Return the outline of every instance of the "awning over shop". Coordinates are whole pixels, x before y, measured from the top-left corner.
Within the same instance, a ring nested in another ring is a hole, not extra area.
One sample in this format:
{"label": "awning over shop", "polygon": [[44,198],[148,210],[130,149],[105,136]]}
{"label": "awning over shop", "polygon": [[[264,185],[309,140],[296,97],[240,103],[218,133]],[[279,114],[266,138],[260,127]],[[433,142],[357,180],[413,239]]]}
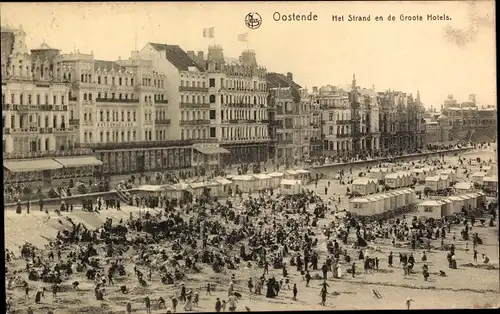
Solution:
{"label": "awning over shop", "polygon": [[221,147],[195,147],[196,150],[203,154],[207,155],[218,154],[223,154],[228,153],[230,152],[226,149]]}
{"label": "awning over shop", "polygon": [[99,166],[103,164],[103,162],[99,160],[92,156],[79,156],[77,157],[70,157],[58,158],[54,158],[54,160],[61,164],[64,168],[73,168],[77,167],[94,166]]}
{"label": "awning over shop", "polygon": [[3,166],[7,169],[12,172],[27,172],[36,171],[53,170],[63,168],[61,164],[50,158],[43,159],[31,159],[27,160],[7,161],[3,161]]}

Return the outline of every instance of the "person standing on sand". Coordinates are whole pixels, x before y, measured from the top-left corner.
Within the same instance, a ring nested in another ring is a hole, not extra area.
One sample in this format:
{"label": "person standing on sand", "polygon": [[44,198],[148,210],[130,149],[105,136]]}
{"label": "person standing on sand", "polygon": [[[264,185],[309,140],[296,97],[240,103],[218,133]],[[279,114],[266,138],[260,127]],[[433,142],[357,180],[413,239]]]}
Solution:
{"label": "person standing on sand", "polygon": [[355,273],[356,269],[355,267],[355,263],[353,263],[351,267],[352,278],[355,278]]}
{"label": "person standing on sand", "polygon": [[309,283],[312,277],[311,276],[307,270],[305,277],[306,281],[306,287],[309,287]]}
{"label": "person standing on sand", "polygon": [[176,297],[174,295],[171,300],[172,302],[172,307],[175,314],[177,306],[178,305],[178,301]]}
{"label": "person standing on sand", "polygon": [[126,307],[126,312],[128,313],[132,313],[132,306],[130,302],[127,302]]}
{"label": "person standing on sand", "polygon": [[211,284],[209,283],[207,283],[206,294],[207,295],[211,295]]}
{"label": "person standing on sand", "polygon": [[327,293],[326,289],[322,289],[320,295],[321,293],[321,303],[320,303],[322,306],[326,306],[326,299]]}
{"label": "person standing on sand", "polygon": [[407,310],[410,310],[411,302],[415,302],[410,298],[407,298],[406,301],[406,306]]}
{"label": "person standing on sand", "polygon": [[297,296],[298,292],[297,285],[298,284],[294,283],[293,290],[293,300],[297,300]]}
{"label": "person standing on sand", "polygon": [[221,303],[220,298],[216,298],[215,309],[216,312],[221,312],[222,306],[222,301]]}

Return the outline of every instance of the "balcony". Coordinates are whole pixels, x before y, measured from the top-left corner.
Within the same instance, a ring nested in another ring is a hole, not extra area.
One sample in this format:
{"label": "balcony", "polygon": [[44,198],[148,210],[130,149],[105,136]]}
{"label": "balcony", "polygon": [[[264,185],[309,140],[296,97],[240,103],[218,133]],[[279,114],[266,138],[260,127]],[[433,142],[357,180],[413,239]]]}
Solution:
{"label": "balcony", "polygon": [[179,105],[181,109],[208,109],[210,108],[210,104],[208,103],[180,103],[180,105]]}
{"label": "balcony", "polygon": [[75,144],[75,148],[86,148],[96,150],[103,150],[126,149],[156,148],[177,147],[184,147],[191,146],[198,142],[208,143],[212,142],[216,142],[216,140],[209,140],[205,139],[200,141],[190,140],[178,140],[156,141],[145,141],[129,142],[115,143],[117,142],[109,143],[83,143]]}
{"label": "balcony", "polygon": [[210,124],[210,120],[182,120],[181,122],[180,120],[180,125],[199,125]]}
{"label": "balcony", "polygon": [[52,134],[54,129],[55,128],[50,127],[46,127],[44,128],[40,128],[40,133],[43,134]]}
{"label": "balcony", "polygon": [[78,127],[80,123],[80,119],[69,119],[69,125],[72,126],[76,126]]}
{"label": "balcony", "polygon": [[26,159],[31,158],[52,157],[75,156],[92,155],[92,149],[78,148],[76,149],[65,150],[59,151],[40,151],[24,153],[4,153],[3,156],[4,159]]}
{"label": "balcony", "polygon": [[179,86],[179,90],[180,92],[184,91],[193,92],[208,92],[208,88],[206,87],[195,87]]}
{"label": "balcony", "polygon": [[76,130],[75,128],[71,127],[63,127],[65,128],[59,127],[61,128],[54,128],[54,132],[57,133],[68,133],[75,132]]}
{"label": "balcony", "polygon": [[339,138],[346,138],[351,137],[351,134],[347,134],[343,133],[345,134],[338,134],[336,135],[338,139]]}
{"label": "balcony", "polygon": [[228,123],[232,124],[236,124],[251,123],[256,123],[256,120],[250,119],[232,119],[228,121],[230,122]]}
{"label": "balcony", "polygon": [[344,125],[352,123],[351,122],[351,120],[336,120],[336,124],[340,125]]}
{"label": "balcony", "polygon": [[157,104],[168,104],[168,100],[155,100],[154,102]]}
{"label": "balcony", "polygon": [[171,119],[155,119],[155,124],[158,125],[167,125],[171,124]]}
{"label": "balcony", "polygon": [[100,98],[96,98],[95,100],[96,102],[111,103],[135,103],[135,104],[139,103],[139,99],[116,99]]}
{"label": "balcony", "polygon": [[40,133],[40,128],[36,127],[30,127],[26,128],[26,127],[24,128],[12,129],[12,134],[36,134]]}

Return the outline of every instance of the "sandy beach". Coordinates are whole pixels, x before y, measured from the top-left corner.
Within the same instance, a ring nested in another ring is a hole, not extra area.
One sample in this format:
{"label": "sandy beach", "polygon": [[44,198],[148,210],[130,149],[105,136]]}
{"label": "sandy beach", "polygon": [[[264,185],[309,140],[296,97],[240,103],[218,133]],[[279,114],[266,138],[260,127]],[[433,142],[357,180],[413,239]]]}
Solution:
{"label": "sandy beach", "polygon": [[[361,260],[357,261],[357,251],[351,248],[350,254],[358,265],[356,279],[345,272],[346,265],[342,265],[344,273],[342,279],[327,279],[329,287],[326,306],[320,305],[320,285],[323,280],[312,280],[309,287],[292,266],[289,270],[290,284],[297,283],[298,299],[292,301],[292,292],[288,289],[281,290],[278,297],[271,299],[248,292],[247,282],[250,277],[257,278],[262,275],[262,269],[242,263],[237,270],[228,270],[222,273],[214,273],[210,266],[200,263],[201,273],[187,273],[187,280],[176,281],[174,285],[164,285],[153,271],[152,281],[147,281],[147,287],[140,287],[133,273],[132,249],[124,256],[127,275],[115,278],[115,286],[105,286],[104,301],[96,301],[93,291],[93,282],[84,278],[84,273],[76,273],[62,283],[60,292],[54,300],[48,291],[40,304],[34,304],[34,294],[45,286],[50,291],[50,285],[39,282],[28,281],[31,294],[26,298],[22,286],[7,290],[7,296],[12,298],[12,313],[26,313],[29,306],[36,313],[46,313],[51,310],[55,313],[125,313],[126,302],[131,302],[134,313],[145,313],[144,298],[148,295],[152,299],[152,313],[166,313],[165,309],[159,310],[155,301],[161,296],[166,300],[167,306],[171,306],[170,297],[179,295],[181,282],[200,294],[199,306],[194,308],[194,312],[214,311],[215,298],[227,299],[227,289],[231,274],[235,275],[236,290],[242,294],[236,311],[245,311],[247,306],[250,311],[272,310],[379,309],[406,309],[405,301],[408,297],[412,299],[411,309],[483,308],[482,307],[499,307],[499,283],[498,222],[495,227],[473,227],[472,232],[477,232],[485,243],[478,248],[479,256],[484,253],[490,258],[489,269],[473,261],[472,252],[465,252],[465,242],[457,238],[455,242],[458,269],[449,269],[446,257],[446,252],[436,248],[440,246],[439,240],[432,240],[432,250],[427,253],[430,276],[429,281],[424,281],[421,270],[422,264],[420,257],[423,251],[418,249],[413,252],[416,262],[413,275],[403,277],[397,256],[399,252],[411,252],[410,248],[393,247],[388,239],[377,239],[365,250],[372,257],[378,257],[380,261],[379,270],[364,274]],[[59,232],[70,226],[64,217],[70,217],[77,224],[81,222],[91,229],[100,227],[108,216],[115,221],[126,220],[130,214],[139,215],[139,210],[132,206],[122,206],[122,210],[103,210],[100,214],[84,212],[78,207],[72,212],[58,216],[50,208],[48,215],[34,207],[29,215],[23,210],[22,215],[10,210],[5,212],[5,246],[18,256],[20,246],[28,242],[41,249]],[[328,195],[335,193],[342,196],[341,208],[347,208],[346,186],[332,180]],[[317,249],[320,253],[320,265],[326,259],[326,236],[314,229],[320,244]],[[479,156],[487,159],[495,158],[493,150],[467,153],[461,157],[472,158]],[[25,261],[17,259],[7,265],[9,273],[25,268]],[[317,187],[307,187],[322,195],[329,180],[320,180]],[[394,254],[394,268],[387,267],[387,257],[391,250]],[[280,269],[274,269],[270,266],[269,276],[282,277]],[[328,215],[318,221],[318,227],[327,224],[332,218]],[[209,281],[214,287],[211,295],[206,295],[205,288]],[[120,285],[127,285],[130,292],[126,295],[120,292]],[[453,225],[450,232],[460,234],[461,226]],[[447,157],[447,161],[456,164],[458,157]],[[77,280],[80,284],[76,290],[70,284]],[[438,276],[440,270],[446,271],[447,277]],[[450,245],[453,241],[449,235],[444,241]],[[322,272],[318,271],[310,271],[313,278]],[[162,244],[169,253],[172,245]],[[374,297],[374,289],[380,294],[381,298]],[[184,312],[181,303],[176,312]],[[26,272],[21,272],[21,276],[27,278]]]}

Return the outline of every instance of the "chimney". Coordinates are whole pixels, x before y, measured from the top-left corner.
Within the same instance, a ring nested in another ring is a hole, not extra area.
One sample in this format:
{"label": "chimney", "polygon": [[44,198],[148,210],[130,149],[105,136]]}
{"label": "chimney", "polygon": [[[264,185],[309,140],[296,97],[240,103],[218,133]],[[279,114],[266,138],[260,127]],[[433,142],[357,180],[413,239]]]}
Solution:
{"label": "chimney", "polygon": [[293,81],[293,73],[289,72],[287,72],[287,75],[286,75],[288,79],[291,79],[289,80]]}
{"label": "chimney", "polygon": [[204,60],[204,52],[202,51],[198,51],[197,55],[199,60],[199,62],[203,62]]}
{"label": "chimney", "polygon": [[191,60],[195,61],[195,55],[194,51],[187,51],[186,53],[189,57]]}

